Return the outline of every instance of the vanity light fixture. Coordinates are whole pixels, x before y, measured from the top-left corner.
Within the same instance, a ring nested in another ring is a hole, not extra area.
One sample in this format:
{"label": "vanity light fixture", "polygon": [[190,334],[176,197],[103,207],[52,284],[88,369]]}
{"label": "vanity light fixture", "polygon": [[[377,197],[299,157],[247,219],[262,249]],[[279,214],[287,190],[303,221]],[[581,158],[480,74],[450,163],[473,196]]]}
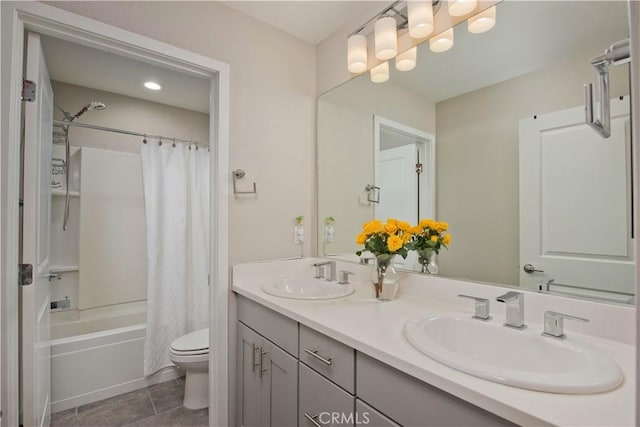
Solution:
{"label": "vanity light fixture", "polygon": [[454,32],[453,28],[449,28],[449,29],[435,36],[429,40],[430,50],[436,53],[440,53],[444,52],[448,50],[453,46],[454,42]]}
{"label": "vanity light fixture", "polygon": [[401,53],[397,57],[396,55],[395,61],[396,69],[400,71],[410,71],[416,67],[417,46],[415,46]]}
{"label": "vanity light fixture", "polygon": [[152,81],[148,81],[144,83],[144,86],[148,89],[157,91],[162,89],[162,86],[156,82]]}
{"label": "vanity light fixture", "polygon": [[448,0],[448,11],[449,15],[454,16],[462,16],[467,14],[471,12],[476,8],[477,4],[477,0]]}
{"label": "vanity light fixture", "polygon": [[387,60],[396,56],[397,52],[397,24],[395,18],[390,16],[383,16],[375,22],[374,30],[375,52],[376,59]]}
{"label": "vanity light fixture", "polygon": [[483,33],[493,28],[496,22],[496,7],[495,5],[482,12],[468,19],[467,23],[468,27],[468,32],[476,34]]}
{"label": "vanity light fixture", "polygon": [[381,83],[386,82],[389,78],[389,62],[385,62],[371,69],[371,81],[375,83]]}
{"label": "vanity light fixture", "polygon": [[412,0],[407,0],[407,9],[409,34],[413,38],[422,38],[426,37],[432,33],[434,29],[434,23],[433,4],[431,0],[422,1]]}
{"label": "vanity light fixture", "polygon": [[348,39],[348,70],[352,73],[361,73],[367,70],[367,40],[365,36],[361,34],[353,34]]}

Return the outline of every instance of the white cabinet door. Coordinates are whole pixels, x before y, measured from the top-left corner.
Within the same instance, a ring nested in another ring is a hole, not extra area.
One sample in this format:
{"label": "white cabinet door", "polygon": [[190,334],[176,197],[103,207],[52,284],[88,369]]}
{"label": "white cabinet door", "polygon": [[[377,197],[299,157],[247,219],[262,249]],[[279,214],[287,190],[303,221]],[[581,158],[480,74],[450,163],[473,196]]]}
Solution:
{"label": "white cabinet door", "polygon": [[[631,200],[629,150],[629,102],[628,98],[611,100],[611,138],[604,139],[584,123],[584,111],[582,107],[564,110],[522,120],[520,126],[520,286],[538,289],[540,278],[554,278],[557,285],[590,289],[603,289],[612,293],[632,293],[634,284],[634,253],[630,236],[631,222]],[[526,263],[545,273],[526,273],[523,269]]]}
{"label": "white cabinet door", "polygon": [[26,70],[26,79],[35,82],[37,86],[35,102],[25,102],[25,129],[24,133],[23,198],[22,263],[33,265],[33,284],[21,287],[22,308],[21,319],[22,368],[21,387],[23,425],[27,427],[48,425],[50,420],[51,363],[49,337],[50,289],[49,277],[50,249],[51,199],[50,191],[53,114],[53,96],[46,65],[40,43],[40,38],[37,34],[29,33],[27,39]]}

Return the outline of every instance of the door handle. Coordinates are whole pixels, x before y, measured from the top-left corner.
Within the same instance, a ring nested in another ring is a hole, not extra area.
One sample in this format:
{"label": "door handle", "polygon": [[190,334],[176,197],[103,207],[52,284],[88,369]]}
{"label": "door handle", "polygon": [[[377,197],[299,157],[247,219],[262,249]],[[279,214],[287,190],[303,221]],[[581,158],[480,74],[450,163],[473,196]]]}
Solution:
{"label": "door handle", "polygon": [[263,357],[269,353],[267,352],[262,351],[262,348],[259,348],[260,353],[259,362],[259,369],[258,374],[260,379],[261,378],[263,377],[263,373],[267,371],[267,368],[264,368],[263,365]]}
{"label": "door handle", "polygon": [[525,272],[529,274],[536,272],[544,272],[544,270],[540,270],[535,268],[533,265],[529,264],[525,264],[523,267],[524,272]]}
{"label": "door handle", "polygon": [[311,349],[305,347],[304,349],[305,353],[306,353],[325,364],[329,366],[333,365],[332,364],[332,358],[326,358],[318,354],[318,350]]}
{"label": "door handle", "polygon": [[256,362],[256,350],[258,350],[258,349],[255,344],[255,343],[256,342],[252,343],[252,372],[255,372],[255,368],[259,365]]}

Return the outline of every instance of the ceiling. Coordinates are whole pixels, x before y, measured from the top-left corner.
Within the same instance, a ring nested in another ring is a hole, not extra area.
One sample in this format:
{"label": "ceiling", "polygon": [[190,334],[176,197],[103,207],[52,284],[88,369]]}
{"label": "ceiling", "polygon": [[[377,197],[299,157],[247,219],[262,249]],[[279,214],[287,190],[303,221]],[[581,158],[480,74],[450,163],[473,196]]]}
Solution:
{"label": "ceiling", "polygon": [[[42,44],[50,78],[62,82],[96,89],[204,113],[209,113],[209,80],[110,53],[46,36],[42,36]],[[162,90],[154,91],[144,88],[143,83],[150,80],[154,81],[162,85]]]}
{"label": "ceiling", "polygon": [[361,24],[386,6],[390,4],[392,0],[378,1],[335,1],[300,0],[296,1],[223,1],[227,6],[253,17],[258,20],[277,28],[306,42],[315,45],[348,22],[362,18]]}
{"label": "ceiling", "polygon": [[[440,101],[547,67],[562,60],[593,51],[599,55],[613,42],[629,37],[628,32],[627,4],[622,1],[504,1],[497,6],[497,21],[494,29],[482,34],[472,34],[468,32],[464,21],[454,29],[455,44],[451,50],[443,53],[430,52],[427,41],[418,47],[417,68],[408,72],[399,72],[390,64],[391,80],[410,90],[421,94],[435,102]],[[577,82],[581,88],[583,82]]]}

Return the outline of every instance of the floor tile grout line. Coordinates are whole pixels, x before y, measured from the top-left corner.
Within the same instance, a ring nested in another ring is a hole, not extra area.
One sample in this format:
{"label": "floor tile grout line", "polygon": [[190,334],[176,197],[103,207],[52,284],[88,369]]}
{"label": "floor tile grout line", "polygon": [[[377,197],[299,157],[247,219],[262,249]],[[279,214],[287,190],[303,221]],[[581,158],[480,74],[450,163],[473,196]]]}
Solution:
{"label": "floor tile grout line", "polygon": [[144,389],[149,399],[153,409],[155,415],[158,415],[156,408],[150,393],[149,392],[148,387]]}

